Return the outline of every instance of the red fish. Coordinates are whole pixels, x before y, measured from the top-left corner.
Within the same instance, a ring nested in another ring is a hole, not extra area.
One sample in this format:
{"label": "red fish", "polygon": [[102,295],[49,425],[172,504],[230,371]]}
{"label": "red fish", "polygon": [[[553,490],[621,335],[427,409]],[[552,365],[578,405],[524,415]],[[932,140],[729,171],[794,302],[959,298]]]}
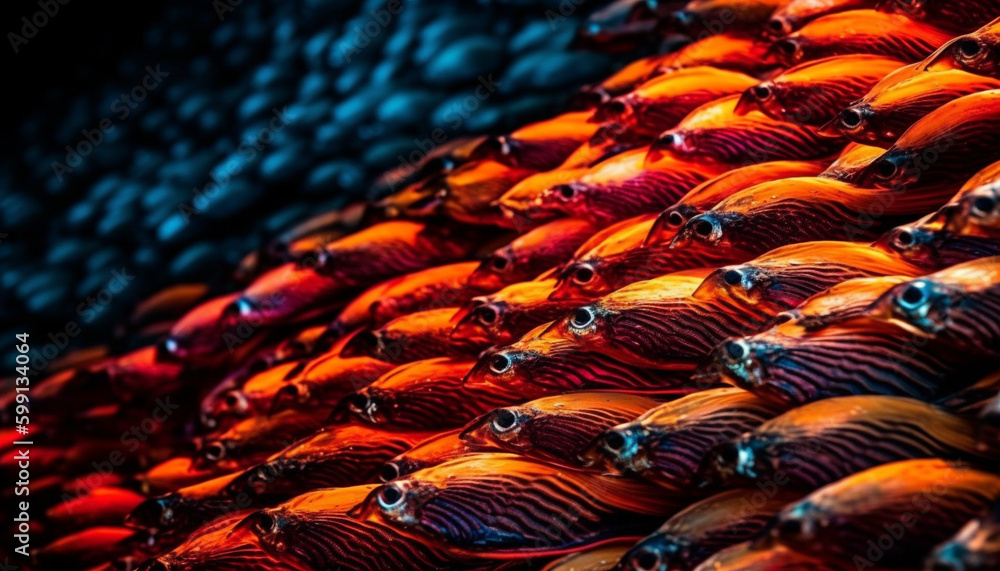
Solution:
{"label": "red fish", "polygon": [[451,307],[416,312],[394,319],[376,330],[359,332],[345,344],[340,356],[345,357],[370,356],[389,362],[399,364],[439,356],[458,357],[475,355],[489,344],[480,339],[452,338],[455,317],[459,312],[459,308]]}
{"label": "red fish", "polygon": [[775,63],[767,60],[765,56],[769,44],[743,34],[731,33],[733,34],[701,34],[698,40],[669,55],[662,61],[656,74],[660,75],[685,68],[708,66],[745,73],[752,76],[762,74],[775,67]]}
{"label": "red fish", "polygon": [[563,184],[567,184],[577,181],[587,170],[586,165],[563,167],[549,171],[538,173],[528,177],[517,184],[505,193],[497,200],[497,204],[505,216],[505,221],[501,224],[506,227],[510,227],[518,231],[525,231],[541,224],[560,217],[561,213],[540,207],[540,197],[549,189]]}
{"label": "red fish", "polygon": [[988,0],[887,0],[882,2],[880,8],[884,10],[906,15],[916,21],[927,22],[937,26],[958,32],[969,32],[989,23],[995,14],[996,4]]}
{"label": "red fish", "polygon": [[379,480],[387,482],[425,468],[431,467],[456,458],[476,452],[493,451],[498,451],[488,446],[475,444],[465,439],[459,438],[464,429],[460,428],[437,434],[428,438],[392,459],[384,465],[379,473]]}
{"label": "red fish", "polygon": [[[218,366],[231,361],[239,355],[248,353],[265,337],[260,334],[240,337],[228,325],[232,322],[226,318],[227,312],[240,297],[240,292],[214,298],[197,306],[175,323],[163,344],[167,353],[181,360],[209,367]],[[234,355],[232,350],[235,346],[238,355]]]}
{"label": "red fish", "polygon": [[784,3],[775,10],[765,27],[763,32],[766,37],[777,39],[786,36],[814,19],[831,14],[845,11],[876,7],[878,0],[791,0]]}
{"label": "red fish", "polygon": [[[997,37],[997,32],[1000,27],[1000,17],[986,24],[974,32],[954,38],[931,55],[920,65],[920,70],[945,68],[954,69],[961,69],[980,75],[995,77],[1000,77],[1000,42]],[[982,13],[992,15],[991,10]]]}
{"label": "red fish", "polygon": [[992,569],[1000,568],[1000,545],[997,540],[1000,535],[1000,502],[996,502],[985,514],[970,521],[959,530],[955,535],[945,542],[937,546],[924,562],[925,569],[960,569],[964,571],[988,571]]}
{"label": "red fish", "polygon": [[904,64],[898,59],[878,55],[852,54],[821,59],[800,64],[785,71],[772,79],[749,88],[743,93],[735,109],[737,114],[745,114],[757,110],[776,120],[800,123],[817,126],[823,125],[833,117],[846,105],[862,97],[883,77]]}
{"label": "red fish", "polygon": [[857,180],[864,169],[882,155],[885,149],[879,147],[862,145],[855,143],[850,143],[837,159],[824,171],[818,176],[852,184],[857,184]]}
{"label": "red fish", "polygon": [[491,159],[509,166],[538,171],[551,169],[557,167],[578,147],[593,136],[599,127],[589,120],[594,113],[590,111],[576,111],[562,114],[550,119],[526,125],[507,135],[488,138],[476,148],[472,155],[472,159]]}
{"label": "red fish", "polygon": [[208,435],[200,447],[198,455],[199,461],[202,465],[213,465],[225,470],[235,470],[245,468],[263,460],[273,451],[282,448],[295,440],[313,432],[321,427],[326,417],[326,413],[320,409],[307,412],[297,411],[287,411],[271,416],[260,416],[247,418],[227,429]]}
{"label": "red fish", "polygon": [[367,356],[353,357],[341,357],[339,349],[335,348],[328,353],[318,357],[289,373],[293,375],[275,395],[270,408],[271,413],[290,410],[330,409],[342,401],[344,397],[370,384],[382,375],[393,369],[395,365],[382,360]]}
{"label": "red fish", "polygon": [[934,224],[919,223],[900,226],[889,231],[873,244],[874,246],[892,252],[929,271],[933,271],[959,263],[983,257],[1000,255],[1000,242],[992,239],[953,233],[944,230],[940,223]]}
{"label": "red fish", "polygon": [[455,325],[450,337],[456,340],[470,340],[482,346],[509,344],[531,330],[564,314],[576,305],[573,301],[550,300],[556,280],[548,279],[513,284],[493,294],[475,298],[451,319]]}
{"label": "red fish", "polygon": [[88,527],[108,525],[120,525],[128,514],[145,499],[141,494],[125,488],[108,486],[95,488],[86,495],[64,501],[46,510],[45,516],[51,522],[59,526],[70,527],[78,529]]}
{"label": "red fish", "polygon": [[299,363],[286,363],[264,371],[250,378],[242,387],[215,393],[201,403],[201,414],[203,418],[210,419],[209,425],[214,426],[223,418],[244,418],[264,414],[269,411],[276,395],[287,385],[290,372],[299,367]]}
{"label": "red fish", "polygon": [[785,4],[787,0],[692,0],[685,5],[684,9],[674,13],[673,19],[693,36],[719,33],[711,25],[747,31],[754,31],[769,19],[776,9]]}

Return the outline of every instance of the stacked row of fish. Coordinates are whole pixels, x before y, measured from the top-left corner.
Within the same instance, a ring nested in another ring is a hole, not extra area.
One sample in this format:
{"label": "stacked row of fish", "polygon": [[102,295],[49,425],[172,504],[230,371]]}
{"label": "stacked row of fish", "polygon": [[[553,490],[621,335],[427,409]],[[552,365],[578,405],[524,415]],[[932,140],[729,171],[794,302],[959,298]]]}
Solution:
{"label": "stacked row of fish", "polygon": [[37,532],[54,539],[35,553],[37,568],[180,570],[555,569],[561,570],[1000,569],[1000,19],[1000,5],[986,0],[696,0],[664,10],[643,9],[604,31],[606,47],[651,34],[692,37],[682,48],[636,61],[578,96],[574,110],[501,136],[447,142],[422,162],[384,175],[385,198],[307,220],[241,266],[245,289],[209,298],[204,288],[179,284],[140,305],[126,329],[151,343],[130,354],[107,356],[98,349],[75,354],[32,389],[41,423],[37,455],[48,476],[32,490],[51,506]]}

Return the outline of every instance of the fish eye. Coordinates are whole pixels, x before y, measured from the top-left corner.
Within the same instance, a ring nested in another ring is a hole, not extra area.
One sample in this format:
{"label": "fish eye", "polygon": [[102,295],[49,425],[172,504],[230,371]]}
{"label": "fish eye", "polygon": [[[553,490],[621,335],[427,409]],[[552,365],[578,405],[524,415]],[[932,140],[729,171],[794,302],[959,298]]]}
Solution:
{"label": "fish eye", "polygon": [[350,402],[352,407],[356,410],[362,412],[366,410],[369,406],[370,399],[367,395],[358,393],[350,397]]}
{"label": "fish eye", "polygon": [[496,413],[495,417],[491,424],[494,431],[500,433],[506,432],[514,428],[517,422],[517,415],[508,409],[499,409]]}
{"label": "fish eye", "polygon": [[604,444],[607,449],[613,452],[621,451],[625,446],[626,442],[625,437],[618,431],[613,430],[606,433],[604,437]]}
{"label": "fish eye", "polygon": [[513,362],[511,358],[505,354],[500,353],[490,358],[489,367],[492,372],[496,374],[501,374],[509,370],[512,366]]}
{"label": "fish eye", "polygon": [[775,17],[771,19],[767,24],[772,33],[777,34],[786,34],[790,31],[789,27],[787,23],[784,19]]}
{"label": "fish eye", "polygon": [[252,315],[256,308],[255,304],[251,301],[245,298],[241,297],[235,302],[238,313],[240,316],[245,317]]}
{"label": "fish eye", "polygon": [[672,133],[668,133],[663,135],[659,138],[657,142],[661,145],[669,147],[674,147],[679,146],[681,142],[681,138],[679,135]]}
{"label": "fish eye", "polygon": [[745,342],[741,341],[728,341],[725,346],[725,350],[728,357],[734,360],[742,360],[750,353]]}
{"label": "fish eye", "polygon": [[239,402],[239,398],[234,391],[231,391],[226,394],[224,401],[228,407],[235,407]]}
{"label": "fish eye", "polygon": [[642,571],[652,571],[659,568],[661,564],[661,558],[654,550],[647,548],[643,548],[633,559],[636,568]]}
{"label": "fish eye", "polygon": [[214,442],[207,444],[202,454],[208,461],[216,462],[225,457],[225,448],[223,444],[219,442]]}
{"label": "fish eye", "polygon": [[754,96],[760,101],[764,101],[770,98],[772,94],[772,90],[766,85],[762,84],[752,88]]}
{"label": "fish eye", "polygon": [[505,257],[501,256],[497,256],[492,259],[492,267],[496,270],[501,271],[505,270],[508,266],[508,261]]}
{"label": "fish eye", "polygon": [[742,274],[737,270],[728,270],[723,274],[723,278],[726,284],[731,286],[735,286],[740,284],[742,280]]}
{"label": "fish eye", "polygon": [[592,309],[586,307],[582,307],[575,310],[574,311],[570,321],[571,326],[581,329],[590,326],[594,321],[596,317]]}
{"label": "fish eye", "polygon": [[701,236],[705,237],[709,237],[712,233],[714,229],[714,225],[710,221],[706,220],[700,220],[695,224],[694,229],[695,233]]}
{"label": "fish eye", "polygon": [[395,479],[400,475],[400,471],[398,465],[394,462],[389,462],[383,466],[380,472],[380,479],[384,482],[388,482]]}
{"label": "fish eye", "polygon": [[594,269],[587,265],[581,265],[573,272],[573,280],[578,284],[586,284],[592,281],[595,275]]}
{"label": "fish eye", "polygon": [[841,116],[841,124],[848,129],[853,129],[859,127],[862,123],[862,116],[861,112],[855,109],[846,109]]}
{"label": "fish eye", "polygon": [[384,509],[391,509],[403,503],[404,495],[397,485],[385,485],[379,492],[377,496],[377,500],[380,506]]}
{"label": "fish eye", "polygon": [[671,226],[678,227],[684,223],[685,219],[683,215],[676,211],[669,213],[668,221]]}
{"label": "fish eye", "polygon": [[972,210],[981,214],[987,214],[993,211],[996,206],[996,200],[992,197],[986,196],[976,197],[972,204]]}
{"label": "fish eye", "polygon": [[875,165],[877,176],[883,179],[892,179],[898,172],[898,166],[893,161],[886,159],[882,160],[879,160]]}
{"label": "fish eye", "polygon": [[475,312],[479,321],[484,325],[491,325],[497,322],[498,317],[498,313],[496,309],[490,305],[483,305],[476,308]]}
{"label": "fish eye", "polygon": [[979,54],[982,48],[982,47],[977,40],[971,38],[967,38],[959,41],[956,46],[957,50],[959,56],[968,59],[973,58]]}
{"label": "fish eye", "polygon": [[169,337],[163,342],[163,346],[166,352],[170,354],[174,354],[178,351],[179,345],[177,341],[173,337]]}
{"label": "fish eye", "polygon": [[778,528],[781,535],[794,537],[797,536],[802,532],[803,528],[802,522],[798,519],[786,519],[779,522]]}
{"label": "fish eye", "polygon": [[900,232],[896,237],[896,241],[898,245],[905,246],[909,246],[913,244],[915,240],[911,232],[905,230]]}
{"label": "fish eye", "polygon": [[278,525],[278,521],[272,514],[262,511],[263,512],[258,512],[253,521],[253,526],[259,535],[266,535],[271,533],[277,529]]}
{"label": "fish eye", "polygon": [[570,185],[558,185],[555,189],[558,194],[562,199],[567,200],[571,199],[576,195],[576,190],[574,186]]}
{"label": "fish eye", "polygon": [[794,313],[786,311],[777,314],[774,319],[774,323],[777,325],[783,324],[793,320],[795,318]]}
{"label": "fish eye", "polygon": [[788,39],[784,39],[777,42],[776,47],[781,53],[787,56],[795,56],[798,50],[797,45],[792,41]]}
{"label": "fish eye", "polygon": [[913,309],[926,301],[926,289],[922,283],[908,285],[901,294],[899,299],[904,308]]}

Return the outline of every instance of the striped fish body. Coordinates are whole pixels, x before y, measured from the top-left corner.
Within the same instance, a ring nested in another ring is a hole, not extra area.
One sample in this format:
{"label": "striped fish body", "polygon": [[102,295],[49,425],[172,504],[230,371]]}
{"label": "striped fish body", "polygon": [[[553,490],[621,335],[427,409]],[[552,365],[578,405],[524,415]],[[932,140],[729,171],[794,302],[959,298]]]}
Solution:
{"label": "striped fish body", "polygon": [[974,519],[961,528],[955,536],[936,547],[924,562],[924,568],[929,570],[940,569],[961,569],[965,571],[984,571],[1000,568],[1000,508],[1000,504],[995,504],[987,514]]}
{"label": "striped fish body", "polygon": [[660,64],[659,73],[668,73],[683,68],[710,66],[722,69],[740,72],[752,76],[760,75],[774,68],[776,64],[765,57],[769,45],[745,34],[732,33],[708,34],[702,32],[696,41],[667,56]]}
{"label": "striped fish body", "polygon": [[879,0],[790,0],[777,8],[763,30],[764,37],[775,39],[779,39],[799,29],[804,25],[820,17],[839,12],[869,8],[874,8]]}
{"label": "striped fish body", "polygon": [[888,0],[879,7],[883,10],[905,15],[917,21],[927,22],[939,27],[955,31],[960,33],[969,32],[988,24],[995,14],[996,5],[988,0],[960,0],[956,1],[938,0],[925,0],[918,2],[914,2],[907,0]]}
{"label": "striped fish body", "polygon": [[473,341],[485,346],[492,345],[505,345],[511,343],[529,331],[562,315],[574,307],[575,302],[564,300],[549,300],[557,281],[551,279],[515,283],[491,294],[474,298],[452,318],[454,328],[449,335],[457,341]]}
{"label": "striped fish body", "polygon": [[847,566],[838,562],[814,557],[778,544],[756,547],[754,543],[746,542],[723,550],[712,556],[697,567],[694,571],[801,571],[805,570],[818,571],[846,571]]}
{"label": "striped fish body", "polygon": [[330,408],[342,401],[344,397],[370,384],[384,374],[393,369],[396,365],[371,357],[341,357],[338,350],[316,357],[297,370],[289,371],[295,373],[275,395],[270,408],[271,413],[287,410],[305,410],[317,408]]}
{"label": "striped fish body", "polygon": [[388,461],[379,472],[379,480],[387,482],[423,469],[428,468],[459,457],[476,452],[497,451],[487,446],[478,446],[467,440],[460,438],[463,428],[446,431],[427,438]]}
{"label": "striped fish body", "polygon": [[[1000,77],[1000,42],[997,35],[1000,24],[997,20],[993,20],[975,31],[955,38],[939,48],[936,52],[928,57],[921,65],[922,69],[934,68],[961,69],[980,75],[995,77]],[[987,15],[994,15],[993,10],[986,10],[980,14]]]}
{"label": "striped fish body", "polygon": [[198,451],[197,464],[205,466],[214,466],[222,470],[236,470],[247,467],[263,460],[273,452],[317,430],[324,424],[326,413],[321,409],[306,411],[287,411],[271,416],[259,416],[249,417],[228,428],[210,433],[204,437]]}
{"label": "striped fish body", "polygon": [[436,357],[454,357],[473,356],[485,347],[481,340],[473,339],[451,338],[454,327],[453,319],[459,311],[458,306],[414,312],[397,318],[374,330],[361,332],[352,337],[344,346],[341,356],[346,357],[370,356],[390,363],[401,364]]}
{"label": "striped fish body", "polygon": [[875,247],[894,253],[930,272],[968,261],[984,257],[1000,255],[1000,242],[994,239],[955,233],[944,230],[940,224],[931,224],[917,223],[900,226],[887,232],[874,243]]}
{"label": "striped fish body", "polygon": [[573,111],[545,120],[526,125],[506,135],[488,138],[478,145],[471,155],[472,160],[490,159],[511,167],[533,170],[547,170],[557,167],[580,145],[592,137],[599,126],[590,121],[593,111]]}

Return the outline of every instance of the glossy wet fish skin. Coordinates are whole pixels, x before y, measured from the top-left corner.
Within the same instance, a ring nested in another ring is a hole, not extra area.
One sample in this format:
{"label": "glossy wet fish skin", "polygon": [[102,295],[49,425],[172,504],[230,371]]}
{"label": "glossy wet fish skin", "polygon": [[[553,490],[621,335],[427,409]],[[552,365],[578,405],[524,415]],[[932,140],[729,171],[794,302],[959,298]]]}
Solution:
{"label": "glossy wet fish skin", "polygon": [[388,482],[400,477],[406,476],[416,471],[431,467],[456,458],[477,452],[501,451],[484,445],[482,447],[460,437],[464,428],[458,428],[436,434],[416,444],[410,449],[398,455],[385,463],[379,473],[379,481]]}
{"label": "glossy wet fish skin", "polygon": [[784,506],[800,498],[802,494],[789,490],[748,488],[725,491],[694,503],[673,516],[656,531],[639,542],[624,555],[615,570],[620,571],[665,571],[669,570],[690,571],[707,558],[723,549],[754,538]]}
{"label": "glossy wet fish skin", "polygon": [[989,509],[987,513],[970,521],[964,526],[949,540],[937,546],[924,562],[924,569],[931,571],[939,569],[960,569],[964,571],[986,571],[1000,567],[1000,544],[998,540],[1000,529],[1000,502]]}
{"label": "glossy wet fish skin", "polygon": [[859,143],[889,148],[913,125],[928,114],[954,99],[978,92],[1000,88],[1000,80],[979,76],[959,70],[926,71],[881,90],[874,90],[842,110],[823,128],[822,133],[843,136]]}
{"label": "glossy wet fish skin", "polygon": [[[455,549],[467,553],[530,553],[563,552],[568,548],[639,531],[676,509],[676,500],[657,495],[647,483],[557,468],[508,454],[479,454],[453,460],[377,487],[355,512],[363,519],[384,522],[395,528],[406,529],[443,541]],[[588,495],[586,489],[601,489],[601,494]],[[456,526],[456,517],[470,523]]]}
{"label": "glossy wet fish skin", "polygon": [[1000,77],[1000,43],[997,38],[998,21],[993,20],[975,31],[955,38],[942,46],[933,54],[927,57],[921,65],[921,69],[936,68],[962,69],[980,75],[995,77]]}
{"label": "glossy wet fish skin", "polygon": [[762,30],[765,38],[777,39],[786,36],[811,21],[826,15],[843,11],[872,8],[877,4],[879,0],[792,0],[778,7]]}
{"label": "glossy wet fish skin", "polygon": [[863,54],[852,54],[809,61],[788,69],[778,76],[749,88],[743,93],[736,108],[738,115],[757,110],[776,120],[802,123],[815,126],[823,125],[838,113],[846,105],[862,97],[883,77],[905,63],[897,59],[883,56]]}
{"label": "glossy wet fish skin", "polygon": [[1000,255],[1000,244],[995,240],[947,232],[938,224],[917,223],[900,226],[887,232],[875,242],[872,246],[897,254],[911,262],[931,272],[956,264],[983,257]]}
{"label": "glossy wet fish skin", "polygon": [[206,466],[214,466],[224,470],[235,470],[247,467],[263,460],[275,450],[282,448],[297,439],[313,432],[322,426],[327,415],[321,410],[287,411],[271,416],[257,416],[244,419],[230,427],[207,434],[201,441],[196,458],[199,465]]}
{"label": "glossy wet fish skin", "polygon": [[870,305],[892,287],[910,280],[911,276],[897,275],[881,276],[849,279],[809,298],[795,308],[778,314],[773,321],[774,325],[791,323],[805,331],[818,330],[835,323],[867,315]]}
{"label": "glossy wet fish skin", "polygon": [[698,469],[704,455],[714,445],[732,439],[782,412],[782,407],[739,389],[722,388],[705,390],[664,404],[647,412],[634,421],[611,428],[600,434],[581,455],[588,465],[602,466],[618,474],[633,474],[653,482],[668,490],[694,493],[699,484]]}
{"label": "glossy wet fish skin", "polygon": [[593,112],[589,111],[575,111],[561,114],[549,119],[529,124],[506,135],[487,138],[477,146],[470,156],[472,160],[488,159],[497,161],[508,166],[537,171],[552,169],[559,165],[581,144],[593,136],[598,126],[589,120]]}
{"label": "glossy wet fish skin", "polygon": [[453,339],[475,342],[482,346],[506,345],[513,342],[532,329],[565,314],[577,304],[572,300],[555,300],[551,298],[556,281],[550,279],[512,284],[492,294],[473,298],[463,309],[456,313],[452,320],[454,327],[450,334]]}
{"label": "glossy wet fish skin", "polygon": [[871,396],[855,396],[827,399],[801,406],[772,419],[731,441],[717,446],[706,456],[702,470],[706,480],[723,484],[748,486],[781,480],[781,486],[808,492],[874,466],[918,458],[938,458],[969,461],[988,467],[992,464],[989,451],[977,448],[975,425],[971,420],[950,414],[932,405],[901,397]]}
{"label": "glossy wet fish skin", "polygon": [[287,410],[308,410],[316,408],[332,408],[350,394],[370,384],[397,366],[382,360],[366,356],[356,357],[341,357],[338,350],[318,357],[310,361],[276,393],[268,411],[272,414]]}
{"label": "glossy wet fish skin", "polygon": [[402,364],[437,357],[465,357],[474,356],[488,345],[479,339],[455,338],[451,336],[454,326],[453,320],[460,310],[456,306],[415,312],[397,318],[374,330],[360,332],[350,339],[344,346],[341,356],[348,357],[369,356],[395,364]]}
{"label": "glossy wet fish skin", "polygon": [[958,200],[952,211],[948,213],[944,229],[961,235],[979,237],[1000,241],[1000,188],[996,185],[985,185],[967,193]]}
{"label": "glossy wet fish skin", "polygon": [[937,459],[920,459],[887,464],[859,473],[817,490],[799,502],[786,507],[775,519],[771,533],[783,543],[814,556],[853,560],[856,555],[866,553],[867,541],[886,532],[884,525],[899,525],[903,528],[891,549],[884,550],[879,564],[885,566],[917,567],[931,548],[996,501],[1000,495],[1000,476]]}
{"label": "glossy wet fish skin", "polygon": [[477,419],[465,427],[459,438],[476,448],[492,448],[539,459],[546,462],[571,466],[579,465],[579,454],[600,431],[636,417],[657,405],[657,401],[645,397],[611,393],[588,393],[584,392],[538,399],[519,405],[495,410]]}
{"label": "glossy wet fish skin", "polygon": [[723,550],[710,557],[695,569],[695,571],[773,571],[777,570],[790,571],[812,570],[817,571],[845,571],[845,566],[835,561],[814,557],[778,544],[772,544],[756,547],[754,542],[746,542]]}
{"label": "glossy wet fish skin", "polygon": [[915,20],[928,22],[941,27],[961,33],[970,32],[989,23],[991,19],[995,5],[987,0],[961,0],[957,1],[925,0],[915,2],[908,0],[887,0],[880,5],[880,9],[905,15]]}

